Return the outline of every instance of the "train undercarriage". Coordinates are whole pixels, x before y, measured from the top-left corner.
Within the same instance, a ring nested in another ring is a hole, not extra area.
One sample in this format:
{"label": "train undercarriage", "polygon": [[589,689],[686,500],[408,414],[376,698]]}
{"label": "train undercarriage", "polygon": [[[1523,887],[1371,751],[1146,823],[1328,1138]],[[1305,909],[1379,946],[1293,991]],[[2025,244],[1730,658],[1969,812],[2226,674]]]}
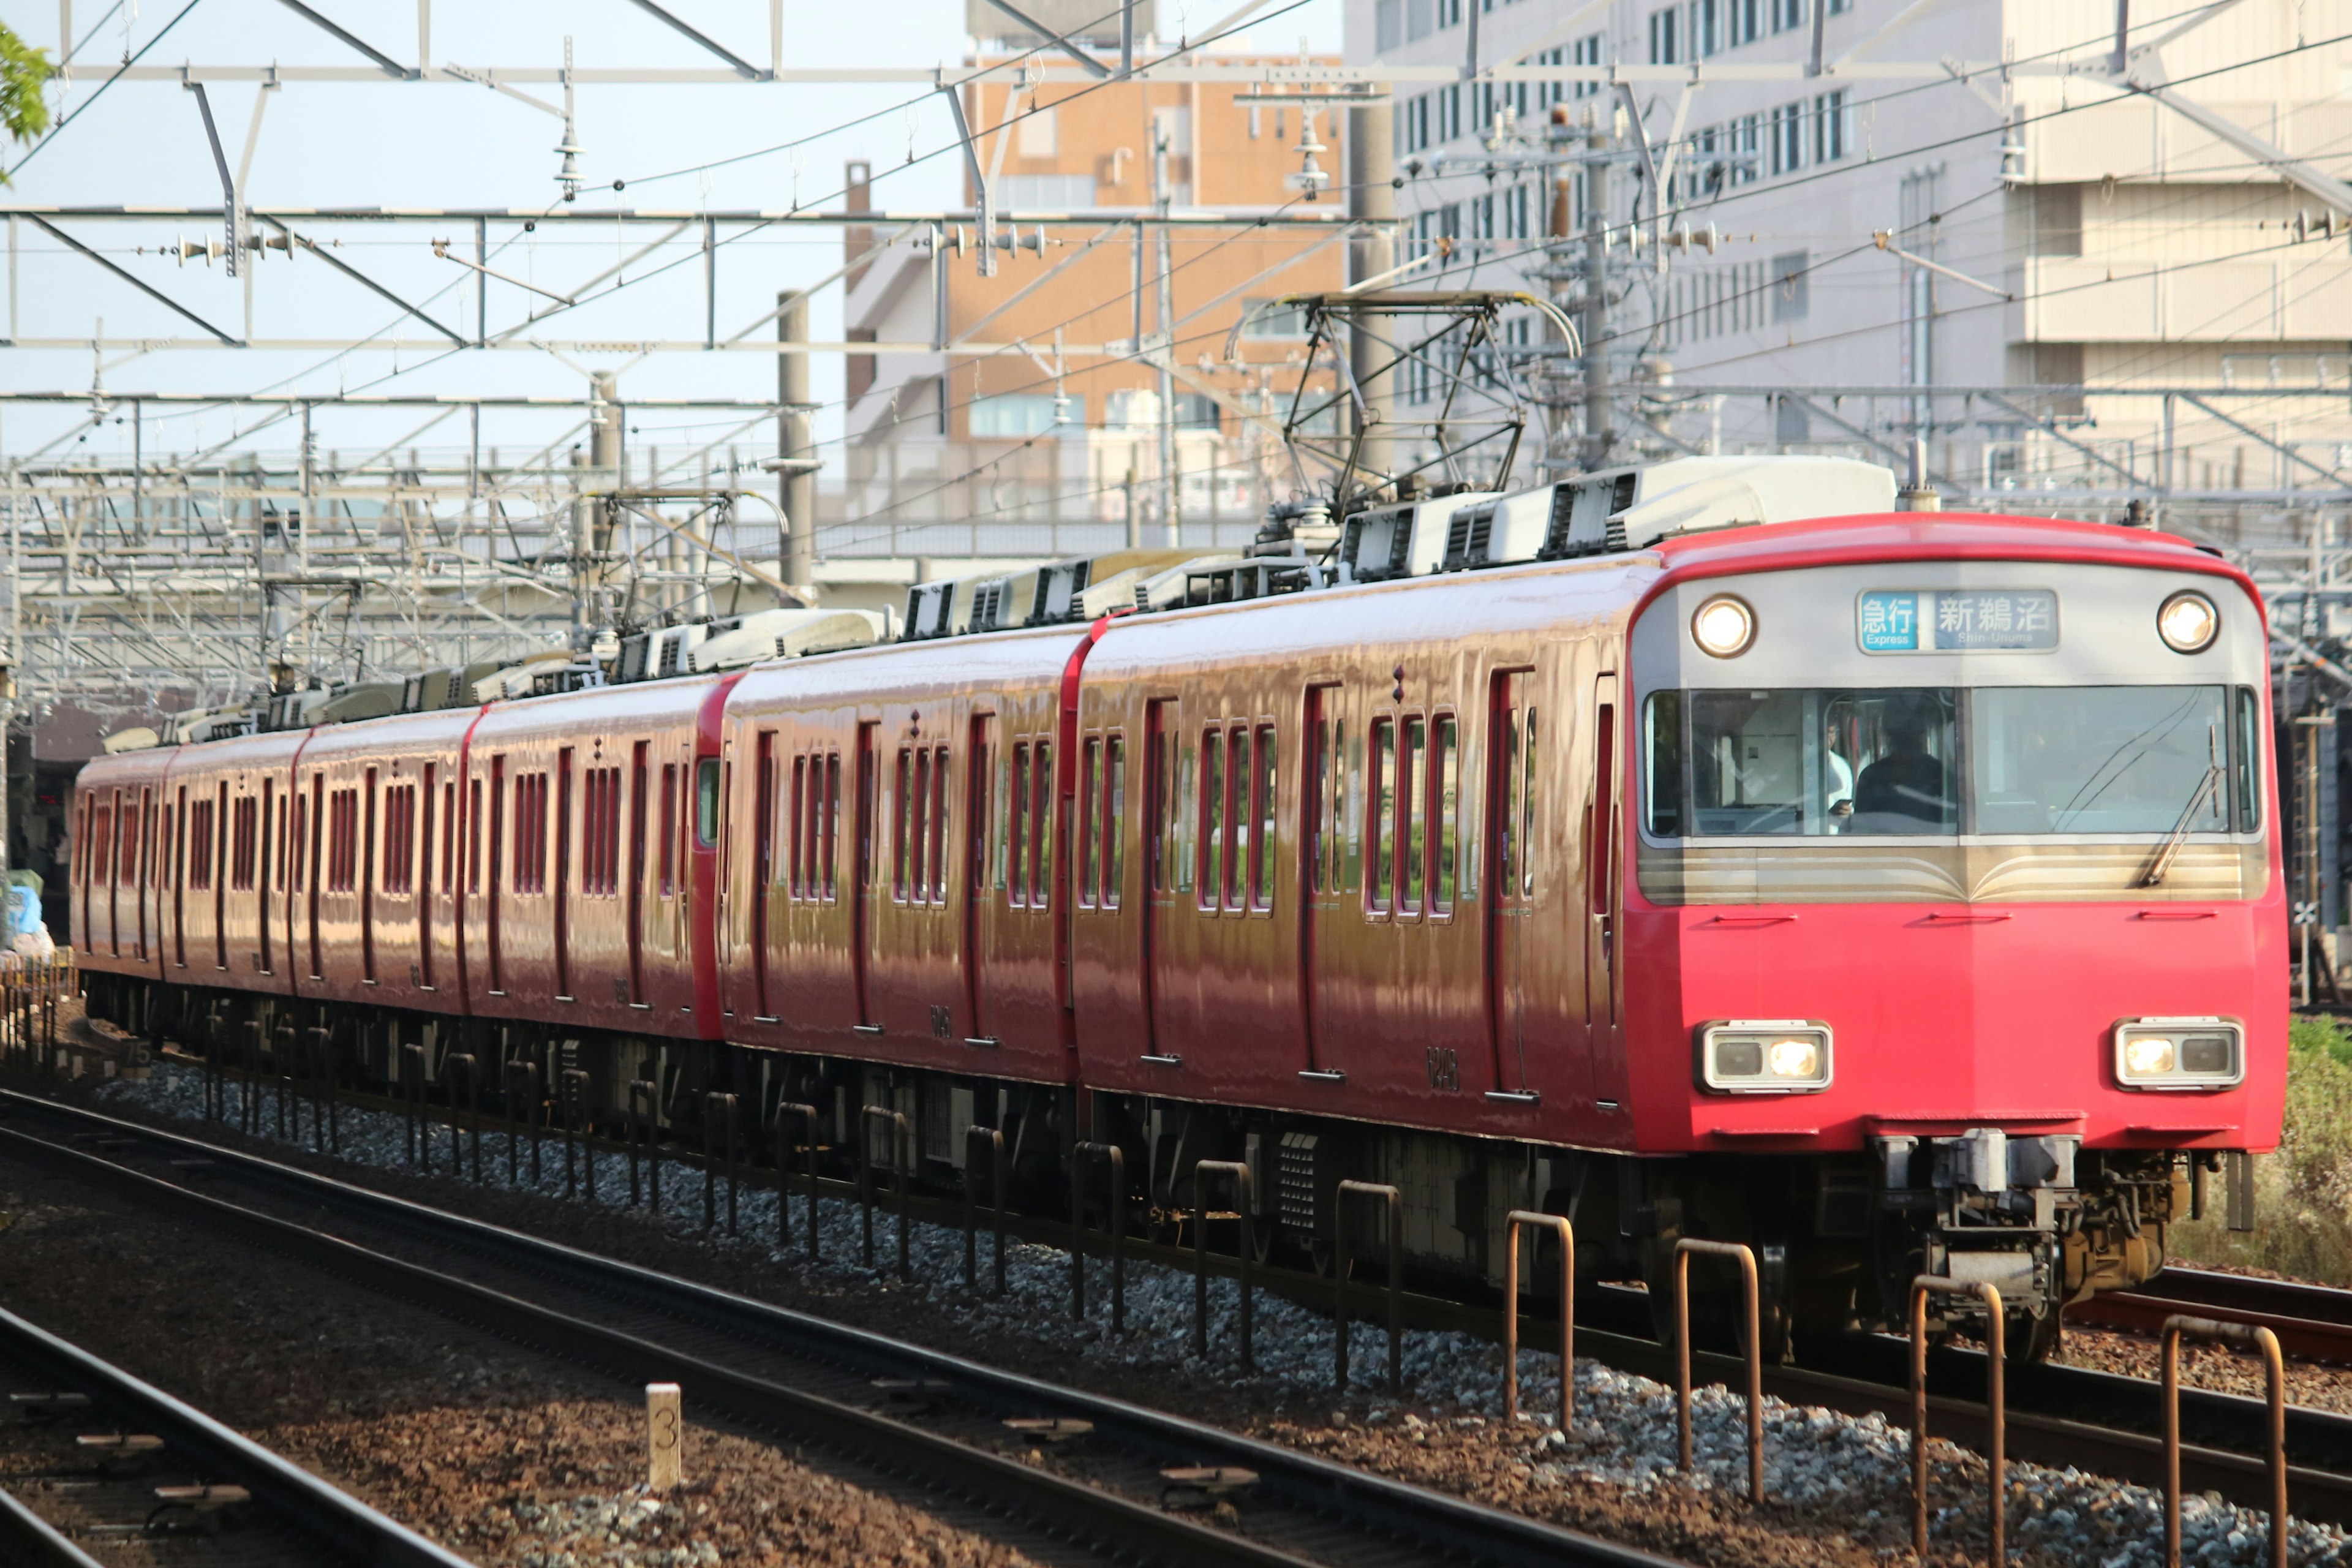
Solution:
{"label": "train undercarriage", "polygon": [[[578,1124],[618,1137],[648,1113],[646,1080],[660,1135],[689,1152],[703,1148],[709,1094],[736,1095],[740,1148],[767,1151],[778,1105],[815,1108],[811,1158],[829,1175],[893,1170],[894,1118],[902,1115],[918,1188],[955,1194],[969,1179],[993,1186],[971,1128],[1001,1132],[1012,1205],[1066,1220],[1081,1143],[1121,1151],[1125,1212],[1160,1241],[1190,1241],[1196,1205],[1208,1215],[1212,1247],[1328,1273],[1345,1239],[1352,1273],[1381,1279],[1389,1245],[1384,1207],[1341,1192],[1342,1182],[1392,1185],[1401,1196],[1402,1270],[1412,1289],[1491,1300],[1502,1285],[1507,1217],[1516,1210],[1568,1216],[1574,1228],[1579,1281],[1646,1286],[1654,1329],[1671,1337],[1675,1243],[1685,1237],[1748,1242],[1759,1260],[1759,1324],[1768,1355],[1801,1360],[1806,1336],[1904,1325],[1911,1279],[1925,1272],[1991,1284],[2000,1292],[2011,1356],[2036,1360],[2054,1346],[2063,1303],[2142,1282],[2163,1265],[2168,1224],[2189,1214],[2216,1155],[2080,1150],[2077,1139],[1976,1128],[1937,1137],[1880,1137],[1862,1154],[1624,1156],[726,1046],[560,1029],[544,1022],[463,1019],[184,986],[89,971],[84,977],[91,1016],[237,1068],[328,1077],[344,1091],[457,1097],[504,1116],[512,1085],[578,1096]],[[1729,1346],[1742,1316],[1736,1274],[1714,1268],[1693,1270],[1694,1339]],[[1538,1230],[1528,1288],[1538,1300],[1556,1290],[1557,1240]],[[1930,1323],[1939,1332],[1981,1326],[1981,1309],[1968,1300],[1938,1299]],[[1081,1199],[1106,1224],[1111,1194],[1099,1160],[1080,1170]],[[1249,1195],[1224,1172],[1195,1192],[1202,1161],[1245,1168]]]}

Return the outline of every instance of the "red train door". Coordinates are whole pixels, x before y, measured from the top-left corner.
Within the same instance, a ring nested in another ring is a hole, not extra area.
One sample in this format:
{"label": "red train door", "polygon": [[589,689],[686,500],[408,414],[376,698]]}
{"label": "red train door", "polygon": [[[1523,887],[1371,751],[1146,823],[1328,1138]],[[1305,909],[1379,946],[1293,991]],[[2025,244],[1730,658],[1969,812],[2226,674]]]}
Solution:
{"label": "red train door", "polygon": [[[265,777],[257,831],[260,839],[254,884],[257,890],[257,916],[260,972],[266,975],[274,972],[270,928],[271,909],[269,892],[274,851],[283,854],[283,842],[272,840],[273,811],[278,807],[274,777]],[[276,838],[282,841],[282,831]]]}
{"label": "red train door", "polygon": [[[185,884],[187,790],[184,784],[177,791],[175,808],[173,812],[173,828],[170,874],[173,886],[173,960],[176,967],[186,968],[185,925]],[[85,927],[88,923],[88,900],[85,896]]]}
{"label": "red train door", "polygon": [[856,858],[851,889],[852,921],[851,949],[856,1021],[853,1027],[859,1033],[880,1034],[882,1026],[873,1021],[869,993],[869,940],[872,923],[869,903],[874,871],[877,784],[876,748],[878,721],[861,721],[857,725],[856,756],[855,837]]}
{"label": "red train door", "polygon": [[323,979],[320,921],[320,890],[325,870],[320,854],[325,810],[322,773],[314,773],[309,807],[307,869],[306,875],[310,974],[313,980]]}
{"label": "red train door", "polygon": [[1522,670],[1496,673],[1490,691],[1486,833],[1488,1017],[1496,1085],[1506,1092],[1526,1089],[1526,947],[1533,917],[1535,885],[1531,828],[1536,819],[1535,784],[1540,717],[1530,699],[1530,672]]}
{"label": "red train door", "polygon": [[367,984],[377,984],[373,914],[373,896],[377,866],[377,800],[378,769],[370,767],[364,770],[364,798],[360,883],[362,923],[362,978]]}
{"label": "red train door", "polygon": [[988,859],[992,825],[992,772],[993,757],[994,719],[991,714],[976,714],[971,719],[967,764],[967,822],[962,931],[962,961],[965,982],[968,1037],[974,1040],[993,1039],[989,1025],[983,966],[982,917],[989,901]]}
{"label": "red train door", "polygon": [[557,1000],[570,1002],[576,996],[570,983],[569,943],[572,924],[570,909],[574,747],[562,747],[559,752],[554,850],[556,877],[553,922],[555,991]]}
{"label": "red train door", "polygon": [[1175,1037],[1171,1020],[1163,1016],[1174,977],[1162,973],[1167,942],[1164,924],[1176,899],[1178,782],[1175,775],[1179,730],[1176,699],[1159,699],[1148,702],[1144,739],[1145,775],[1143,829],[1145,865],[1140,973],[1144,976],[1149,1054],[1167,1055]]}
{"label": "red train door", "polygon": [[493,756],[490,768],[488,858],[487,944],[488,965],[488,993],[495,996],[505,996],[502,960],[502,887],[506,879],[503,851],[507,814],[505,756]]}
{"label": "red train door", "polygon": [[153,846],[155,814],[152,791],[142,787],[140,797],[141,818],[136,872],[135,896],[137,906],[136,957],[143,963],[149,957],[149,886],[152,879]]}
{"label": "red train door", "polygon": [[769,993],[770,903],[775,876],[777,812],[774,743],[776,731],[764,730],[758,732],[752,871],[751,890],[752,963],[756,1023],[778,1022]]}
{"label": "red train door", "polygon": [[229,879],[230,817],[228,785],[225,780],[216,784],[215,819],[210,836],[213,841],[210,851],[214,908],[213,918],[215,940],[215,970],[226,972],[228,968],[226,912],[226,894]]}
{"label": "red train door", "polygon": [[428,761],[423,767],[420,798],[422,826],[412,853],[416,868],[414,879],[417,951],[415,980],[420,990],[429,992],[435,989],[433,910],[434,907],[433,855],[437,801],[436,792],[437,765]]}
{"label": "red train door", "polygon": [[647,826],[648,742],[637,741],[633,747],[630,783],[630,851],[626,910],[630,997],[632,1005],[641,1010],[648,1006],[644,998],[643,947]]}
{"label": "red train door", "polygon": [[1586,1021],[1593,1094],[1597,1100],[1619,1100],[1622,1084],[1622,1005],[1614,973],[1622,820],[1616,763],[1616,677],[1602,673],[1595,681],[1595,763],[1591,796],[1585,811]]}
{"label": "red train door", "polygon": [[1325,1072],[1334,1068],[1318,1033],[1326,1009],[1321,1005],[1324,979],[1318,967],[1328,926],[1343,916],[1344,777],[1342,760],[1345,741],[1337,685],[1310,686],[1306,694],[1303,767],[1300,790],[1302,861],[1299,877],[1299,973],[1306,1071]]}

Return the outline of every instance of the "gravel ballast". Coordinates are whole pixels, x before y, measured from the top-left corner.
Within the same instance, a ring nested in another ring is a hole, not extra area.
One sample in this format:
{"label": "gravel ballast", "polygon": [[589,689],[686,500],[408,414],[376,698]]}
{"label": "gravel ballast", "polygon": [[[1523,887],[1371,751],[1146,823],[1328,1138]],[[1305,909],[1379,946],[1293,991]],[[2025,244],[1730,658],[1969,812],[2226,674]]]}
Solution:
{"label": "gravel ballast", "polygon": [[[594,1155],[599,1204],[563,1199],[562,1152],[551,1141],[536,1184],[525,1156],[517,1190],[508,1188],[505,1136],[496,1122],[483,1141],[485,1185],[450,1178],[451,1131],[433,1128],[431,1175],[408,1167],[403,1117],[344,1108],[341,1162],[310,1155],[307,1113],[299,1145],[254,1140],[256,1151],[541,1235],[1045,1377],[1089,1387],[1320,1452],[1333,1458],[1675,1556],[1720,1563],[1874,1563],[1909,1552],[1908,1434],[1884,1420],[1766,1402],[1767,1506],[1746,1500],[1745,1402],[1717,1386],[1696,1394],[1696,1468],[1676,1470],[1673,1391],[1652,1381],[1580,1361],[1578,1419],[1567,1433],[1551,1430],[1559,1402],[1556,1356],[1522,1354],[1520,1422],[1501,1423],[1498,1347],[1462,1333],[1409,1330],[1403,1349],[1404,1391],[1333,1392],[1329,1318],[1262,1291],[1256,1304],[1256,1372],[1244,1375],[1233,1362],[1239,1290],[1232,1279],[1211,1279],[1211,1356],[1190,1354],[1194,1283],[1189,1272],[1129,1260],[1124,1336],[1110,1333],[1108,1263],[1090,1266],[1087,1320],[1069,1320],[1068,1255],[1056,1248],[1009,1242],[1006,1296],[987,1292],[988,1239],[982,1239],[982,1289],[963,1290],[961,1232],[917,1221],[909,1237],[915,1282],[896,1279],[897,1234],[886,1196],[874,1214],[877,1270],[860,1267],[858,1206],[829,1197],[820,1205],[822,1262],[805,1258],[806,1194],[792,1195],[793,1248],[778,1251],[773,1191],[747,1183],[738,1195],[740,1237],[703,1231],[700,1173],[668,1167],[663,1215],[628,1209],[626,1159],[610,1151]],[[2161,1562],[2161,1495],[2143,1487],[2012,1461],[2011,1548],[2026,1563],[2156,1568]],[[1985,1478],[1981,1458],[1939,1442],[1931,1447],[1933,1536],[1938,1551],[1982,1556]],[[94,1094],[99,1104],[234,1143],[238,1087],[231,1083],[226,1123],[202,1122],[200,1075],[167,1063],[144,1082],[110,1081]],[[2214,1566],[2263,1562],[2267,1521],[2215,1496],[2189,1499],[2184,1509],[2187,1557]],[[2344,1531],[2296,1520],[2291,1531],[2297,1563],[2348,1562]],[[1359,1324],[1352,1355],[1360,1380],[1384,1367],[1384,1331]]]}

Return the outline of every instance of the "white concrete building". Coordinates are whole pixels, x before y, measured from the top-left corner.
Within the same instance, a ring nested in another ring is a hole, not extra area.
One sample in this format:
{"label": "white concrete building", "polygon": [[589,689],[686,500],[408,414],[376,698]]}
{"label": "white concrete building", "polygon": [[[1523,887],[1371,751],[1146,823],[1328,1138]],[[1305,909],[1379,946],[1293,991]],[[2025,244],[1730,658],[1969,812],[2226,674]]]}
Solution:
{"label": "white concrete building", "polygon": [[[1460,65],[1464,81],[1397,85],[1395,143],[1411,237],[1455,241],[1454,255],[1421,275],[1449,287],[1533,287],[1580,298],[1580,277],[1542,272],[1549,192],[1542,171],[1452,172],[1492,144],[1502,111],[1538,135],[1555,108],[1605,134],[1627,110],[1610,195],[1612,375],[1652,384],[1617,405],[1617,431],[1650,450],[1800,445],[1891,458],[1917,429],[1948,492],[2063,486],[2094,512],[2153,490],[2168,504],[2343,501],[2352,462],[2352,263],[2345,231],[2352,214],[2352,55],[2347,0],[2145,0],[2131,5],[2119,74],[2116,0],[1349,0],[1347,58],[1402,66]],[[1616,82],[1515,80],[1512,68],[1551,63],[1625,72]],[[1580,200],[1561,206],[1571,234],[1584,227]],[[1689,248],[1655,246],[1687,228]]]}

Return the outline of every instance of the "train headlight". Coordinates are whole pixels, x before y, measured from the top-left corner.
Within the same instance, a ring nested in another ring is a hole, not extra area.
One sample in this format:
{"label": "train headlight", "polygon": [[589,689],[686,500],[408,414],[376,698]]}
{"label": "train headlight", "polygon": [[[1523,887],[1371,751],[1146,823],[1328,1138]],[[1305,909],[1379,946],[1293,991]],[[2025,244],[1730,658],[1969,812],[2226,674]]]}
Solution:
{"label": "train headlight", "polygon": [[2203,594],[2190,589],[2175,593],[2163,601],[2156,618],[2160,637],[2168,647],[2180,654],[2196,654],[2208,648],[2218,636],[2220,617],[2214,603]]}
{"label": "train headlight", "polygon": [[1816,1092],[1828,1088],[1832,1078],[1831,1030],[1825,1025],[1801,1020],[1732,1020],[1703,1026],[1699,1032],[1698,1075],[1701,1085],[1713,1092],[1733,1094],[1778,1094]]}
{"label": "train headlight", "polygon": [[1692,636],[1700,648],[1716,658],[1729,658],[1745,651],[1754,640],[1756,624],[1753,611],[1743,600],[1730,595],[1719,595],[1704,602],[1692,617]]}
{"label": "train headlight", "polygon": [[2130,1089],[2163,1090],[2209,1090],[2236,1086],[2243,1078],[2243,1029],[2239,1024],[2217,1016],[2129,1019],[2117,1025],[2115,1033],[2115,1070],[2118,1084]]}

